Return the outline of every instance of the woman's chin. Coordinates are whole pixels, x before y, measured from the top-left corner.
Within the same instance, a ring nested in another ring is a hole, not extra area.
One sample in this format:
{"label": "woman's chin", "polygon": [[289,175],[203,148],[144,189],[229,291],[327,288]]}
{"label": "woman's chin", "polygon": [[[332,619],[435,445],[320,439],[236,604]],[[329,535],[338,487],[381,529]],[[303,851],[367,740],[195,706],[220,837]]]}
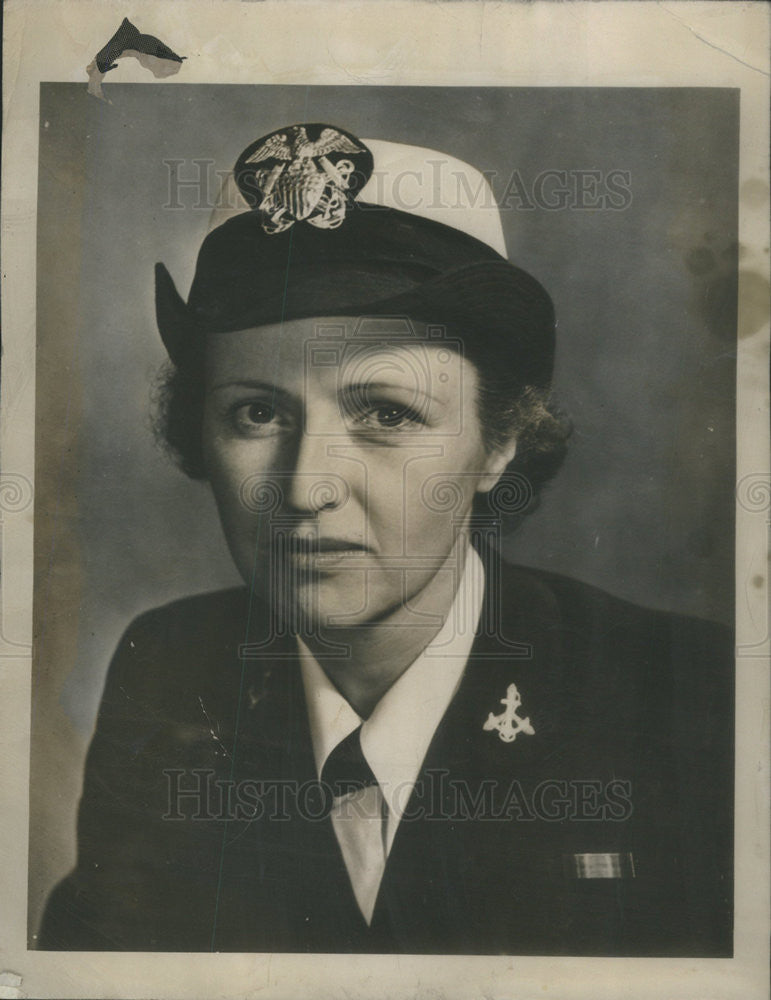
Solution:
{"label": "woman's chin", "polygon": [[293,579],[291,587],[273,592],[274,602],[279,594],[287,594],[287,600],[279,602],[278,609],[283,618],[296,622],[300,631],[322,631],[329,628],[367,624],[377,617],[377,607],[373,605],[365,573],[342,573],[328,572],[309,575]]}
{"label": "woman's chin", "polygon": [[320,634],[325,632],[363,627],[372,628],[387,628],[389,624],[402,630],[410,626],[435,632],[443,623],[442,618],[413,606],[406,600],[402,583],[394,588],[388,574],[383,574],[384,579],[377,579],[376,575],[346,573],[316,577],[313,582],[282,592],[291,596],[278,610],[283,619],[294,626],[292,630],[304,634]]}

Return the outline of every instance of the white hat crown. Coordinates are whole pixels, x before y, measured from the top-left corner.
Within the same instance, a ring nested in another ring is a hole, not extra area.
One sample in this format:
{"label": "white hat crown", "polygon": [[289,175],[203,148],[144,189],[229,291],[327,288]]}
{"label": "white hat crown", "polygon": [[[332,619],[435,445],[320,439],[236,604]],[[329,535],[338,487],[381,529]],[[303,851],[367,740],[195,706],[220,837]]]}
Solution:
{"label": "white hat crown", "polygon": [[[266,161],[278,149],[278,162],[261,170],[262,184],[269,189],[262,202],[273,214],[266,224],[280,231],[297,221],[287,209],[294,193],[317,198],[326,212],[305,213],[308,222],[321,228],[335,228],[344,222],[346,187],[353,172],[353,163],[347,172],[338,170],[325,155],[324,148],[353,148],[356,143],[372,155],[373,167],[365,183],[355,195],[358,201],[404,212],[436,222],[467,234],[490,247],[503,257],[507,255],[499,208],[487,177],[470,164],[437,150],[378,139],[357,139],[330,126],[324,127],[320,139],[313,142],[307,140],[306,126],[298,124],[268,135],[248,162]],[[243,193],[236,169],[224,177],[217,205],[210,218],[210,231],[237,215],[254,209]],[[305,143],[298,154],[299,142]]]}

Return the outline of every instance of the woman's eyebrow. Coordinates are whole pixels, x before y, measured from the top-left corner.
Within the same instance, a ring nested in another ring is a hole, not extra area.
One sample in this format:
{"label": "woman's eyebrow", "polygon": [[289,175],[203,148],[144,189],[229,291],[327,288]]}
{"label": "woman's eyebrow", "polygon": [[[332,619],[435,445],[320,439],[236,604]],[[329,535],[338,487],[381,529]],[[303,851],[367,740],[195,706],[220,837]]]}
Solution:
{"label": "woman's eyebrow", "polygon": [[366,394],[378,390],[384,391],[395,390],[425,397],[439,404],[444,406],[445,400],[421,388],[417,388],[413,385],[406,385],[385,380],[378,380],[345,384],[341,388],[341,392],[352,395],[363,395],[366,399]]}
{"label": "woman's eyebrow", "polygon": [[211,386],[210,391],[216,391],[221,389],[236,388],[244,388],[261,390],[266,392],[273,396],[279,396],[287,398],[292,398],[293,394],[277,385],[257,379],[251,379],[233,378],[218,382]]}

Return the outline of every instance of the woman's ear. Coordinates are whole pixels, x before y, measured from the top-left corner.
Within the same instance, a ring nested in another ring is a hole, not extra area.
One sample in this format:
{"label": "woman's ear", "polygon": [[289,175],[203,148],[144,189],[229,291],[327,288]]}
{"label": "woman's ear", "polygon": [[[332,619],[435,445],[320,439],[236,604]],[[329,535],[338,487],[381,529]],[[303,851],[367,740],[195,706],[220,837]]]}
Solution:
{"label": "woman's ear", "polygon": [[490,491],[498,482],[505,470],[516,455],[517,447],[517,439],[513,437],[506,442],[490,451],[477,487],[477,492],[485,493]]}

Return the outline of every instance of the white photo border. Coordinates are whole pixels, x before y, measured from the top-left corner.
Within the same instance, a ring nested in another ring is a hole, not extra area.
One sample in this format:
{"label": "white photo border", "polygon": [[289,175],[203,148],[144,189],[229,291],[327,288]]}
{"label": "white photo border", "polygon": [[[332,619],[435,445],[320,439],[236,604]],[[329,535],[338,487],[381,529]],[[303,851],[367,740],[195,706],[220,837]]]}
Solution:
{"label": "white photo border", "polygon": [[[0,490],[3,567],[0,674],[0,900],[0,989],[19,989],[19,996],[51,998],[372,997],[513,998],[550,995],[566,1000],[581,997],[752,1000],[768,995],[768,671],[769,637],[767,552],[771,501],[768,420],[768,324],[738,343],[736,580],[737,610],[736,866],[735,953],[734,959],[668,959],[441,956],[399,956],[47,953],[26,950],[26,914],[30,723],[30,680],[35,398],[34,375],[38,103],[40,81],[86,82],[85,67],[127,11],[114,0],[73,0],[65,5],[45,0],[13,0],[5,5],[2,230],[4,362],[2,376],[2,476]],[[132,6],[130,17],[186,54],[184,82],[516,86],[732,87],[741,89],[740,187],[760,181],[768,192],[769,104],[769,11],[763,3],[699,2],[648,3],[629,2],[524,3],[303,0],[259,3],[145,0]],[[750,307],[750,278],[768,279],[769,207],[740,196],[739,326]],[[120,65],[120,82],[141,84],[153,80],[137,63]]]}

